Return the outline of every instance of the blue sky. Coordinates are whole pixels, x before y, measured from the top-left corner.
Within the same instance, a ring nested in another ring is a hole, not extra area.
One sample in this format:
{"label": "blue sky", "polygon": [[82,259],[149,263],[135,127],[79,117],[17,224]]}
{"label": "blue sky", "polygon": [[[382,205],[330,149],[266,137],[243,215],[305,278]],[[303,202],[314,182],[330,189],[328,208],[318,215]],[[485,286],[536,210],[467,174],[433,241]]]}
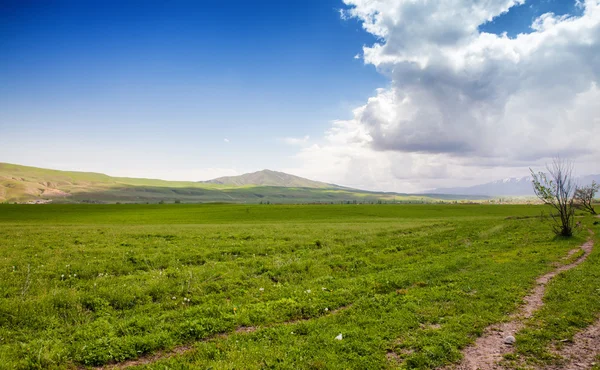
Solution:
{"label": "blue sky", "polygon": [[534,19],[545,13],[553,13],[560,16],[567,15],[580,15],[582,11],[577,5],[576,1],[572,0],[538,0],[534,1],[525,1],[522,5],[518,5],[514,7],[509,11],[497,17],[490,22],[483,24],[478,28],[483,32],[499,34],[506,32],[509,37],[514,37],[521,33],[528,33],[532,32],[530,26]]}
{"label": "blue sky", "polygon": [[[96,171],[116,175],[195,180],[265,168],[284,170],[297,168],[300,173],[325,180],[352,183],[348,178],[323,178],[322,171],[310,171],[302,161],[302,153],[297,144],[324,146],[333,121],[353,119],[352,110],[366,103],[378,88],[387,89],[395,82],[389,75],[377,72],[377,64],[362,59],[362,47],[387,42],[362,29],[364,19],[340,17],[339,10],[351,8],[340,0],[176,1],[5,1],[0,6],[0,161],[54,168]],[[573,1],[535,0],[513,8],[493,21],[479,26],[481,31],[513,36],[530,30],[532,20],[546,12],[577,15],[583,11]]]}
{"label": "blue sky", "polygon": [[[387,83],[373,68],[353,58],[365,43],[370,43],[375,39],[362,30],[358,21],[341,21],[338,10],[343,5],[338,1],[210,1],[159,1],[25,1],[4,2],[0,11],[0,49],[4,50],[0,63],[0,127],[3,139],[2,160],[62,168],[93,169],[122,174],[128,171],[115,162],[120,153],[129,157],[149,156],[148,160],[172,161],[172,167],[234,167],[242,170],[281,166],[281,157],[293,155],[293,150],[279,140],[291,136],[320,136],[332,120],[348,115],[352,106],[368,97],[374,89]],[[98,157],[89,165],[75,154],[83,150]]]}

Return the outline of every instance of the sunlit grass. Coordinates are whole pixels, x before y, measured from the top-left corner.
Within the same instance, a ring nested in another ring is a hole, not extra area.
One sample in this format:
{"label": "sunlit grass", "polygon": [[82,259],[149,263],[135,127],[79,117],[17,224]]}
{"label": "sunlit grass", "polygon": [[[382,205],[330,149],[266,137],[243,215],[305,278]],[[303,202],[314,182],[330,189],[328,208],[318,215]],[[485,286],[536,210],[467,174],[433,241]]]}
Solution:
{"label": "sunlit grass", "polygon": [[[555,347],[558,351],[565,342],[570,342],[573,338],[574,334],[598,320],[600,312],[600,250],[600,225],[592,225],[595,219],[589,218],[587,223],[595,232],[594,238],[596,247],[586,261],[581,265],[566,273],[560,274],[549,283],[544,300],[544,305],[527,324],[527,328],[517,336],[517,346],[516,356],[508,356],[512,360],[518,360],[536,363],[546,363],[559,362],[562,360],[550,351]],[[583,230],[581,236],[586,238],[587,230]]]}
{"label": "sunlit grass", "polygon": [[[49,206],[0,206],[0,362],[8,368],[65,367],[72,365],[98,365],[132,358],[190,343],[195,348],[181,357],[164,360],[152,366],[159,368],[211,367],[216,368],[379,368],[390,366],[385,354],[393,350],[406,368],[431,368],[460,359],[460,349],[473,340],[487,325],[501,320],[514,310],[536,279],[583,239],[556,240],[539,218],[506,219],[510,216],[539,215],[539,206],[264,206],[222,205],[200,206],[175,205]],[[234,333],[235,327],[254,326],[260,329],[251,333]],[[212,336],[223,332],[233,333],[224,338]],[[334,340],[341,332],[343,340]],[[347,308],[332,314],[339,307]]]}

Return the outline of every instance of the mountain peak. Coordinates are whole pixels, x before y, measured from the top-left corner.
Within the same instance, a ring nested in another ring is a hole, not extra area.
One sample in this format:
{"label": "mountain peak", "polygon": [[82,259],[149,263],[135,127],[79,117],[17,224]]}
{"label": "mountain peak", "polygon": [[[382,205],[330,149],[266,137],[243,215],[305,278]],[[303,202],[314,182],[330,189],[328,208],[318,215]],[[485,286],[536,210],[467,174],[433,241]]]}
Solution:
{"label": "mountain peak", "polygon": [[319,188],[341,188],[341,187],[331,184],[311,180],[282,172],[266,169],[237,176],[228,176],[216,178],[211,180],[203,181],[205,183],[233,186],[263,186],[286,187]]}

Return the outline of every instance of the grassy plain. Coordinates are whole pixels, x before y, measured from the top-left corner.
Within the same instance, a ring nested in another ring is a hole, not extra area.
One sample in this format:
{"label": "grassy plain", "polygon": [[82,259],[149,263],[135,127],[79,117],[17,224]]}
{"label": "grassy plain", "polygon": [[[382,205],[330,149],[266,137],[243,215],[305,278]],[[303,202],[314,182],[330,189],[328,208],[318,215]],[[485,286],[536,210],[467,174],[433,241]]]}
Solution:
{"label": "grassy plain", "polygon": [[[145,366],[155,369],[216,368],[431,368],[460,359],[460,349],[474,340],[487,325],[504,319],[515,310],[536,279],[587,237],[585,232],[570,240],[554,239],[540,215],[541,206],[425,205],[177,205],[0,205],[0,369],[65,368],[100,365],[130,359],[188,344],[192,350]],[[574,272],[598,270],[597,251]],[[568,288],[567,279],[552,286],[556,295]],[[581,293],[595,294],[588,286],[596,280],[583,280]],[[542,314],[533,330],[548,330]],[[587,323],[598,311],[593,305],[585,319]],[[566,331],[582,325],[565,320]],[[235,331],[241,327],[257,327],[253,332]],[[536,359],[535,349],[522,348]],[[592,225],[592,219],[584,218],[584,225]],[[577,307],[558,307],[566,312]]]}

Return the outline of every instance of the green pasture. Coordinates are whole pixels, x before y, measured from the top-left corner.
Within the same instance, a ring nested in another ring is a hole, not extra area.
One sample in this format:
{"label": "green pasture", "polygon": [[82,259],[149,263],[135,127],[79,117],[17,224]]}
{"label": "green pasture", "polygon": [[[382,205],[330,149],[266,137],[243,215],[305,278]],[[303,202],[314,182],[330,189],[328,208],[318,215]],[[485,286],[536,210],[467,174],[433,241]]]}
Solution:
{"label": "green pasture", "polygon": [[[460,350],[474,340],[487,325],[506,319],[533,285],[536,277],[552,269],[570,250],[588,238],[586,229],[570,240],[554,238],[546,221],[540,217],[542,206],[484,205],[140,205],[0,205],[0,368],[18,369],[90,367],[133,359],[187,345],[191,350],[144,366],[154,369],[257,369],[262,368],[327,369],[432,368],[460,360]],[[565,311],[559,334],[547,313],[540,313],[520,340],[518,356],[529,364],[549,360],[544,351],[557,335],[571,335],[594,319],[600,310],[598,295],[598,254],[595,250],[589,260],[551,285],[551,295],[572,294],[578,306],[560,304],[558,297],[552,310]],[[584,318],[576,322],[568,318],[588,303]],[[591,217],[581,217],[583,226],[600,230]],[[571,280],[577,280],[577,293],[570,292]],[[253,326],[253,331],[235,330]]]}

